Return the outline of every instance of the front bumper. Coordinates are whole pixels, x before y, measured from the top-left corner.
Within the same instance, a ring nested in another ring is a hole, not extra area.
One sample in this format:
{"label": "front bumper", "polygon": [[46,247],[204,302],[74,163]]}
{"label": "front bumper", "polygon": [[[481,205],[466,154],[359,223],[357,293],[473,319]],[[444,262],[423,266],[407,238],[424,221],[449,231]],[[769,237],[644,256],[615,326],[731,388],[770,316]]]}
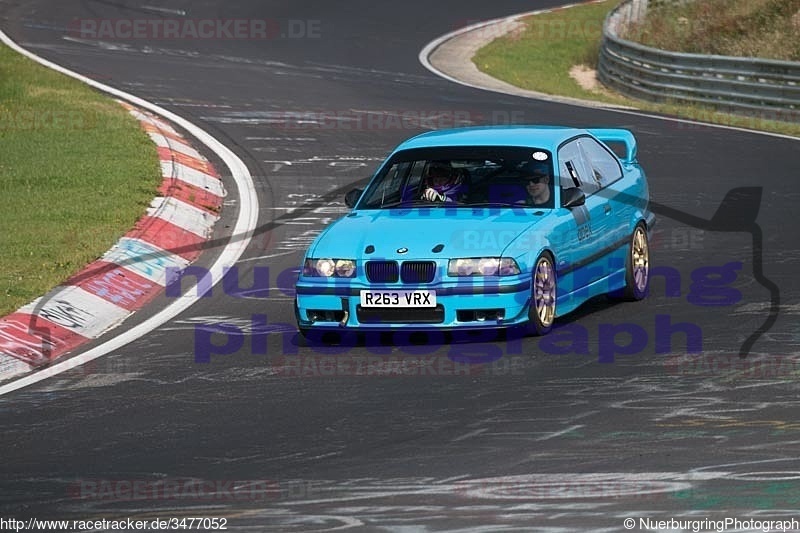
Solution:
{"label": "front bumper", "polygon": [[[359,280],[323,280],[319,282],[299,281],[296,286],[295,311],[299,328],[307,330],[406,330],[506,328],[527,322],[531,290],[530,278],[526,276],[510,276],[499,278],[462,278],[451,281],[414,286],[406,284],[373,284]],[[384,291],[415,289],[432,290],[436,292],[437,308],[361,308],[360,303],[361,290]]]}

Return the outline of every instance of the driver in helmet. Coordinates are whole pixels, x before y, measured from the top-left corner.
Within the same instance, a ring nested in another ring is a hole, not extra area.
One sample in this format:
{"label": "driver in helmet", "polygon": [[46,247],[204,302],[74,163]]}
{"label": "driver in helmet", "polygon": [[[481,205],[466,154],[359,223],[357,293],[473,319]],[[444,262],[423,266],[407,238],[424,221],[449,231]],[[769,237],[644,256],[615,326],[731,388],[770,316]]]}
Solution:
{"label": "driver in helmet", "polygon": [[452,203],[460,201],[467,192],[463,177],[457,169],[453,168],[449,161],[430,161],[427,166],[423,174],[422,199],[432,202],[437,202]]}

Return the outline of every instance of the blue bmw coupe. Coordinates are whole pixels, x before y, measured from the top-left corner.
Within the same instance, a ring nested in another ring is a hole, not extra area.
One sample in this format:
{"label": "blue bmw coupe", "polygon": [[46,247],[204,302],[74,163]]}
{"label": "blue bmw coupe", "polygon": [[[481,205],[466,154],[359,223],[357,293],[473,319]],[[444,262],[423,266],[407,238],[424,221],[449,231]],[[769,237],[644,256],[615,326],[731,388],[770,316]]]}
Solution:
{"label": "blue bmw coupe", "polygon": [[295,312],[300,333],[355,332],[374,330],[447,330],[524,327],[532,334],[543,335],[551,329],[556,318],[570,312],[595,295],[608,294],[630,300],[643,299],[648,290],[649,256],[648,239],[656,218],[649,208],[649,192],[645,175],[637,160],[637,144],[632,132],[622,129],[580,129],[550,126],[491,126],[434,131],[413,137],[399,145],[380,166],[365,190],[352,189],[344,199],[351,212],[326,228],[307,250],[296,286]]}

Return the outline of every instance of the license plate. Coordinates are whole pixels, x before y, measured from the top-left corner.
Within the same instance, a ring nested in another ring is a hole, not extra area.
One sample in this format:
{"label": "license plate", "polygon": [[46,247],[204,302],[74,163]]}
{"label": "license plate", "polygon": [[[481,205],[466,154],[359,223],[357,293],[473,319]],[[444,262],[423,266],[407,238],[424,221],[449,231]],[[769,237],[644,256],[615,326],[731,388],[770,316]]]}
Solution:
{"label": "license plate", "polygon": [[360,295],[360,303],[362,307],[436,307],[436,294],[434,290],[403,290],[387,291],[361,290]]}

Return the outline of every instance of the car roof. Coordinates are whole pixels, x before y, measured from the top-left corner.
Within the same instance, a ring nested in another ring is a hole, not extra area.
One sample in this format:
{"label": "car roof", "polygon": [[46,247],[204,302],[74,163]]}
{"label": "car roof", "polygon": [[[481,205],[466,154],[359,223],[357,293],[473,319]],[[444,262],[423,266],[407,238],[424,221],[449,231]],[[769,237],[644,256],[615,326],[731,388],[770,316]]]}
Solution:
{"label": "car roof", "polygon": [[554,151],[562,143],[576,136],[589,134],[588,130],[561,126],[525,125],[481,126],[439,130],[423,133],[405,141],[398,146],[395,151],[417,148],[422,148],[440,146],[509,146],[532,147],[547,149]]}

